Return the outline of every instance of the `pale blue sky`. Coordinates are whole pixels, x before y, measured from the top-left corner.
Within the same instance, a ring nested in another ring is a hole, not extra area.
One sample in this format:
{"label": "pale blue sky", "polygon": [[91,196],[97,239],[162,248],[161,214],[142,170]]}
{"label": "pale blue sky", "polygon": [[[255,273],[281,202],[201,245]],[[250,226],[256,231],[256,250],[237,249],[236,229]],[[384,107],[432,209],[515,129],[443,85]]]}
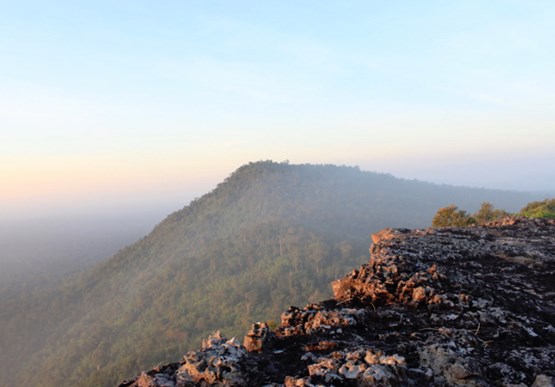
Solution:
{"label": "pale blue sky", "polygon": [[359,165],[364,169],[442,183],[526,190],[555,190],[555,2],[549,1],[188,1],[33,1],[1,2],[0,25],[0,203],[0,213],[80,205],[154,202],[171,198],[180,203],[205,192],[243,163],[263,159]]}

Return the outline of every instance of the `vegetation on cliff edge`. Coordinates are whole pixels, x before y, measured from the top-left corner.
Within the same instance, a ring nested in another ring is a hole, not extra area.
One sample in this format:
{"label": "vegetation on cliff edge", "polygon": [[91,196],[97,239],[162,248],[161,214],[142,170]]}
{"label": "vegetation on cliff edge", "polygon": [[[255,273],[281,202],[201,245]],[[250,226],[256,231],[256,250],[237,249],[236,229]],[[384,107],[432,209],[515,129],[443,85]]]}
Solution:
{"label": "vegetation on cliff edge", "polygon": [[488,202],[483,203],[478,211],[471,215],[463,210],[459,210],[457,206],[453,204],[439,209],[434,216],[432,223],[432,227],[465,227],[476,224],[484,224],[488,222],[501,219],[507,216],[520,216],[528,218],[555,218],[555,198],[542,201],[536,201],[529,203],[524,207],[518,213],[512,214],[504,210],[494,208],[492,204]]}

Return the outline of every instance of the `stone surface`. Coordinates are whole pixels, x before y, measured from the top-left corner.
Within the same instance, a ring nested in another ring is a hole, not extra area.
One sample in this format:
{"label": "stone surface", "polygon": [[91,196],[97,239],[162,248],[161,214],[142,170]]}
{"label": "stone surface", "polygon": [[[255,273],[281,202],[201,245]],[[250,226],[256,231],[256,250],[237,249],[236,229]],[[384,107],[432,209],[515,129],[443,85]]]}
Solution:
{"label": "stone surface", "polygon": [[221,332],[217,331],[202,342],[201,351],[192,351],[186,354],[175,374],[176,387],[183,387],[199,385],[201,382],[211,385],[234,386],[246,386],[247,380],[243,367],[243,359],[248,351],[234,339],[228,340],[219,333]]}
{"label": "stone surface", "polygon": [[268,345],[273,335],[268,326],[265,322],[258,322],[253,324],[251,328],[245,337],[243,342],[243,346],[250,352],[257,351],[257,352],[261,351],[264,345]]}
{"label": "stone surface", "polygon": [[555,221],[508,218],[483,227],[407,230],[386,229],[374,235],[370,262],[332,283],[334,299],[300,308],[291,306],[281,317],[281,324],[273,332],[263,323],[253,324],[242,345],[217,334],[204,341],[201,350],[187,353],[182,362],[167,365],[141,374],[135,380],[124,382],[121,386],[176,386],[203,385],[236,386],[423,386],[553,386],[555,377]]}

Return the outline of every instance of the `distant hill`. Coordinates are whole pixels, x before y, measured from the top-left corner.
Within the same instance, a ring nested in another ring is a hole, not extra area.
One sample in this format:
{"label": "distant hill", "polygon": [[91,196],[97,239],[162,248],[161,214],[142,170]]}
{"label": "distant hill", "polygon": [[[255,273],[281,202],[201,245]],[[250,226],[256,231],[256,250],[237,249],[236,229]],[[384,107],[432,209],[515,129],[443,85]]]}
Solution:
{"label": "distant hill", "polygon": [[437,209],[452,203],[473,212],[484,200],[510,211],[518,209],[535,198],[523,193],[445,186],[399,179],[389,175],[362,171],[357,168],[328,165],[293,165],[264,161],[242,166],[212,191],[167,217],[148,235],[92,269],[34,293],[0,300],[0,372],[2,385],[111,385],[157,363],[170,361],[194,346],[212,330],[222,326],[229,327],[228,335],[242,335],[252,321],[272,317],[277,319],[281,310],[291,304],[305,304],[307,300],[318,300],[329,296],[328,283],[367,259],[369,235],[385,227],[427,227]]}

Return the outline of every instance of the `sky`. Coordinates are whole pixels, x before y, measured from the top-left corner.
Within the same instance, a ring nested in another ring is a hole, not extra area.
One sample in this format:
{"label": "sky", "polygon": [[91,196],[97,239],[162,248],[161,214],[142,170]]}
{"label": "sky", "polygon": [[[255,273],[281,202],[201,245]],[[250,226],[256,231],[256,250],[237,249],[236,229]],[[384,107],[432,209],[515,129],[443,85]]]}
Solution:
{"label": "sky", "polygon": [[139,1],[0,1],[0,217],[5,219],[61,213],[131,211],[146,207],[177,209],[209,190],[244,163],[261,160],[358,165],[363,169],[439,183],[516,190],[555,191],[555,2],[519,0],[463,1]]}

